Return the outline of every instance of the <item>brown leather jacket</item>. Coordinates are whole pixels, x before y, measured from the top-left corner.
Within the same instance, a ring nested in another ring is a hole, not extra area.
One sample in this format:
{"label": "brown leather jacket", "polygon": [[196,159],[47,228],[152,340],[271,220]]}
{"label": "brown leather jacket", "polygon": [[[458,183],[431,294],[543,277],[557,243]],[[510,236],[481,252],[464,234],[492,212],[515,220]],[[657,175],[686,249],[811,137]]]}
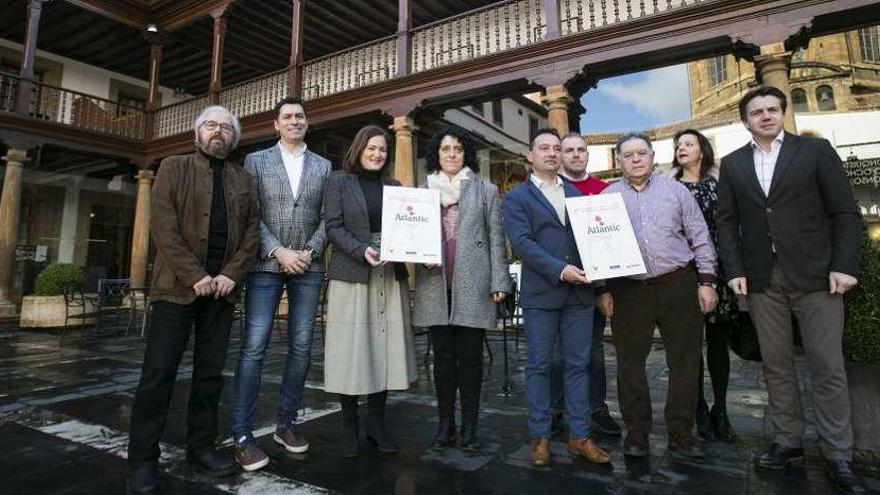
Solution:
{"label": "brown leather jacket", "polygon": [[[193,154],[168,157],[162,161],[152,189],[150,229],[157,251],[154,265],[151,297],[153,301],[167,301],[179,304],[191,304],[196,298],[192,286],[207,275],[204,266],[207,255],[207,243],[213,188],[213,175],[207,158],[200,151]],[[239,164],[227,161],[223,174],[227,222],[227,245],[221,272],[236,282],[236,289],[240,286],[249,267],[256,257],[260,241],[260,220],[256,193],[249,175]],[[233,301],[235,291],[226,298]]]}

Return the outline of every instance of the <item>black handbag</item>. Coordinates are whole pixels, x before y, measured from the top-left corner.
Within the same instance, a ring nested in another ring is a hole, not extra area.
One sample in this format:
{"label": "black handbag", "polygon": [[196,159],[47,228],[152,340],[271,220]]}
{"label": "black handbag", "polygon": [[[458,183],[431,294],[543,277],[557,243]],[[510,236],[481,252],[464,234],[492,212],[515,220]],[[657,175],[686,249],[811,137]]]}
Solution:
{"label": "black handbag", "polygon": [[759,362],[762,360],[759,342],[755,328],[749,313],[744,311],[737,311],[729,321],[729,340],[730,348],[741,358],[745,360]]}

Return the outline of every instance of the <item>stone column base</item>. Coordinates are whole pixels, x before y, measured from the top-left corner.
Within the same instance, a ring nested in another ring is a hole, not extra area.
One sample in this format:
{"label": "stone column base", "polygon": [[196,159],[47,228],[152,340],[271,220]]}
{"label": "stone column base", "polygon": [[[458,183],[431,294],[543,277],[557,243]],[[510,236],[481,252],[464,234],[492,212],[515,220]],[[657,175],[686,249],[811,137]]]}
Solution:
{"label": "stone column base", "polygon": [[8,318],[18,316],[18,307],[16,304],[9,302],[0,303],[0,318]]}

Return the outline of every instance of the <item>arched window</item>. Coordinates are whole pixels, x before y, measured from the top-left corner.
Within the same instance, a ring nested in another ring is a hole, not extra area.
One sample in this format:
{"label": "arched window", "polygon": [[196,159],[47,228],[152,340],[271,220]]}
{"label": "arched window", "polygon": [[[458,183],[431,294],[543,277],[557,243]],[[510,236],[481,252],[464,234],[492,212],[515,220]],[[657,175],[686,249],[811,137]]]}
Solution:
{"label": "arched window", "polygon": [[796,88],[791,91],[792,108],[794,112],[798,113],[809,112],[809,107],[806,91],[800,88]]}
{"label": "arched window", "polygon": [[816,88],[816,98],[819,111],[829,111],[836,110],[836,106],[834,98],[833,88],[828,85],[821,85]]}

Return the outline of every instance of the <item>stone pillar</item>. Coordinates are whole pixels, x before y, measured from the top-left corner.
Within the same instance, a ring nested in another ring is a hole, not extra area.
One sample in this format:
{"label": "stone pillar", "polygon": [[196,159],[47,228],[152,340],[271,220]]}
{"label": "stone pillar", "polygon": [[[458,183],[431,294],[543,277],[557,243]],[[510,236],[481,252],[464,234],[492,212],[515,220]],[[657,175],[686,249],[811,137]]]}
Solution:
{"label": "stone pillar", "polygon": [[9,300],[9,295],[11,287],[14,262],[14,254],[18,239],[19,218],[20,212],[23,165],[27,158],[26,150],[10,148],[2,159],[6,162],[6,167],[2,193],[0,200],[0,316],[13,316],[17,314],[17,306]]}
{"label": "stone pillar", "polygon": [[567,90],[563,85],[546,87],[546,94],[542,98],[542,102],[548,110],[548,119],[550,127],[554,128],[562,137],[569,132],[569,117],[568,115],[569,107],[574,101]]}
{"label": "stone pillar", "polygon": [[305,97],[302,94],[302,52],[304,36],[303,26],[304,0],[292,0],[291,46],[291,51],[289,63],[288,86],[288,95],[292,96]]}
{"label": "stone pillar", "polygon": [[213,42],[212,57],[211,76],[208,99],[210,104],[216,104],[218,101],[218,93],[222,86],[222,76],[223,54],[226,30],[227,18],[226,14],[228,6],[227,4],[211,12],[211,15],[214,20],[213,31]]}
{"label": "stone pillar", "polygon": [[397,43],[397,76],[399,77],[408,75],[411,71],[411,64],[412,42],[410,32],[412,26],[411,5],[411,0],[398,0],[398,20]]}
{"label": "stone pillar", "polygon": [[22,58],[19,75],[20,79],[16,94],[15,107],[16,112],[28,115],[34,80],[34,63],[42,6],[45,0],[28,0]]}
{"label": "stone pillar", "polygon": [[80,187],[79,180],[75,179],[73,184],[68,185],[65,189],[64,202],[61,223],[61,230],[59,243],[58,262],[65,263],[75,263],[74,259],[76,247],[77,231],[80,208]]}
{"label": "stone pillar", "polygon": [[789,77],[791,65],[792,52],[774,51],[777,47],[761,47],[761,55],[756,56],[754,62],[756,70],[756,79],[762,84],[775,87],[781,90],[786,96],[788,103],[788,107],[784,117],[784,127],[786,131],[795,134],[797,133],[793,109],[791,103],[791,90]]}
{"label": "stone pillar", "polygon": [[407,116],[396,116],[391,127],[395,136],[395,151],[394,178],[398,180],[404,186],[414,187],[414,169],[416,153],[414,138],[414,133],[418,128],[411,117]]}
{"label": "stone pillar", "polygon": [[132,238],[132,246],[130,270],[131,287],[145,287],[149,250],[149,231],[151,200],[151,189],[154,178],[153,170],[143,169],[138,172],[138,187],[135,216]]}

